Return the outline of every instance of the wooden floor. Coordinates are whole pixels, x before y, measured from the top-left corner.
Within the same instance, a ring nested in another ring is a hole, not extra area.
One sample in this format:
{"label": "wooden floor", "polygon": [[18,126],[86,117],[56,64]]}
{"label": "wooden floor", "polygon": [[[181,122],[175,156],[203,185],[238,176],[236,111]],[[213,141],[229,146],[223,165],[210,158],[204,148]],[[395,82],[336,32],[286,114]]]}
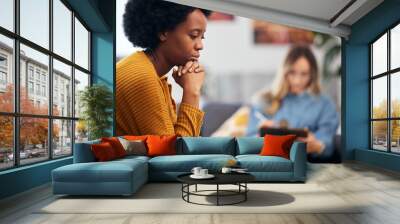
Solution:
{"label": "wooden floor", "polygon": [[308,183],[316,183],[323,186],[340,197],[347,201],[361,201],[367,204],[361,213],[351,214],[233,214],[120,214],[37,214],[32,212],[37,208],[54,200],[49,185],[42,186],[31,191],[0,201],[0,223],[10,224],[15,223],[41,224],[60,223],[82,223],[127,224],[131,223],[144,224],[192,224],[215,224],[226,223],[231,224],[244,223],[249,224],[258,223],[302,223],[306,224],[321,223],[359,223],[400,224],[400,174],[391,172],[357,163],[347,163],[343,164],[313,164],[309,166]]}

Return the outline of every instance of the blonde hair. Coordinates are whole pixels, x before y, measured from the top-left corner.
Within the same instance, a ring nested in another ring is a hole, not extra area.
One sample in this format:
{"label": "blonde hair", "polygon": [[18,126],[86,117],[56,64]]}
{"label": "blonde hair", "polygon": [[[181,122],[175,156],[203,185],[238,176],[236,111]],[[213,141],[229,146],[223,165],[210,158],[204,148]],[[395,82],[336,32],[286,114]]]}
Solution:
{"label": "blonde hair", "polygon": [[318,67],[316,59],[313,53],[310,48],[306,45],[293,45],[288,52],[283,63],[276,76],[274,81],[272,90],[263,90],[259,93],[259,97],[264,101],[269,102],[267,107],[264,109],[267,114],[272,115],[276,113],[280,109],[282,99],[289,93],[289,84],[286,78],[289,71],[295,62],[299,59],[303,57],[307,60],[310,66],[310,81],[307,87],[307,91],[315,95],[319,95],[321,91],[320,81]]}

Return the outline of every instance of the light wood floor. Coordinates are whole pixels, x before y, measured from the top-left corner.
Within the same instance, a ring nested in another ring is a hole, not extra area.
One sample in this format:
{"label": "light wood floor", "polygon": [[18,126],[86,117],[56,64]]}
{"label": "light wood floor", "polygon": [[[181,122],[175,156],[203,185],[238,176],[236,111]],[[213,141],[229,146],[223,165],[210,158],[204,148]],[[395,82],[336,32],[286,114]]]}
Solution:
{"label": "light wood floor", "polygon": [[144,224],[187,224],[215,224],[226,223],[231,224],[244,223],[248,224],[263,223],[302,223],[306,224],[321,223],[359,223],[400,224],[400,174],[391,172],[354,162],[341,164],[313,164],[309,166],[308,183],[318,183],[347,201],[361,201],[367,204],[360,213],[352,214],[149,214],[38,214],[33,212],[38,206],[42,206],[54,200],[49,184],[4,200],[0,202],[0,223],[26,223],[30,224],[71,223],[82,223],[127,224],[131,223]]}

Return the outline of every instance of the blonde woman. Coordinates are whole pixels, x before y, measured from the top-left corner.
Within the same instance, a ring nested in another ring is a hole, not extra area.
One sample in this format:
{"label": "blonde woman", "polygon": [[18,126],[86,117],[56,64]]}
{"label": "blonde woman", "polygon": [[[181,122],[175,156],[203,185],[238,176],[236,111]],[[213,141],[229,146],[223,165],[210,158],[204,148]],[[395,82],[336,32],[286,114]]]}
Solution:
{"label": "blonde woman", "polygon": [[[328,158],[332,155],[334,148],[334,144],[333,140],[339,123],[338,115],[335,105],[331,99],[326,96],[321,94],[321,90],[317,63],[314,54],[308,46],[302,45],[293,45],[285,58],[282,66],[274,82],[272,89],[264,90],[256,94],[251,105],[240,108],[232,117],[223,124],[223,128],[214,133],[214,136],[226,134],[237,136],[254,136],[258,134],[261,127],[273,127],[286,126],[290,128],[303,128],[308,130],[308,137],[297,139],[307,143],[307,150],[311,157],[324,158]],[[233,127],[236,132],[228,131],[227,126]]]}

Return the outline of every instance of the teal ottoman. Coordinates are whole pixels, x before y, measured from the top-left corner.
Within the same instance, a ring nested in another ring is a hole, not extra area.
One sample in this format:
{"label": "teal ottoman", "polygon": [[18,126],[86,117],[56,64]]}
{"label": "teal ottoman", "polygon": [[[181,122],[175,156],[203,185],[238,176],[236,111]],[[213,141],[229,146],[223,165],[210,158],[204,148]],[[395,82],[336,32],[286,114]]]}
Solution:
{"label": "teal ottoman", "polygon": [[136,192],[139,188],[147,182],[148,178],[148,168],[147,157],[133,156],[117,160],[105,162],[76,163],[60,167],[52,171],[53,187],[53,193],[56,194],[79,195],[131,195]]}

